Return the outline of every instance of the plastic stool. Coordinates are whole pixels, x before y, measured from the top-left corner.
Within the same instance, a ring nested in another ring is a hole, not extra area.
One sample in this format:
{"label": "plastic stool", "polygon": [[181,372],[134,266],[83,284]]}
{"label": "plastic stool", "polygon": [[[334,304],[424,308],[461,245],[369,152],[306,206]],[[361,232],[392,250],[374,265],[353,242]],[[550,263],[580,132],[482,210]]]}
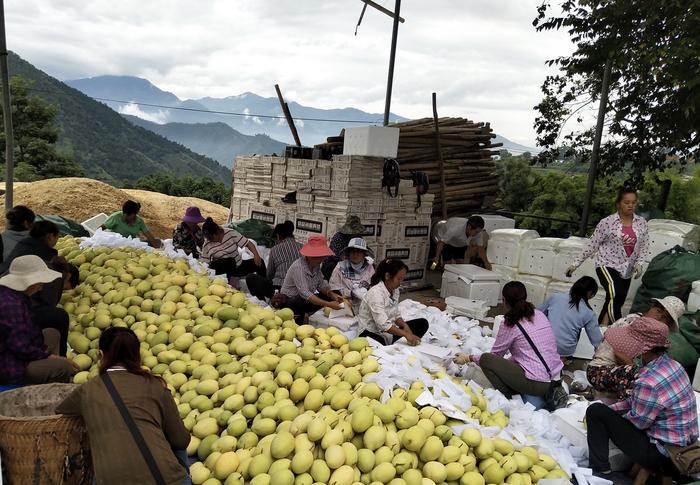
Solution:
{"label": "plastic stool", "polygon": [[524,394],[520,397],[522,398],[523,402],[532,404],[536,410],[542,409],[545,403],[543,396],[528,395]]}
{"label": "plastic stool", "polygon": [[9,384],[5,385],[0,385],[0,392],[8,391],[11,390],[19,388],[24,387],[24,384]]}

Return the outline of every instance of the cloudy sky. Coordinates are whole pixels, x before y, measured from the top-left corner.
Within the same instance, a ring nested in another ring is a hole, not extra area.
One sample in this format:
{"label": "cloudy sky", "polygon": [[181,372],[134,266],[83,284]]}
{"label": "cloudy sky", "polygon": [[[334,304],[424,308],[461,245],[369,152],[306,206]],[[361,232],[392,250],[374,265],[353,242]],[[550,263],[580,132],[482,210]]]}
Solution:
{"label": "cloudy sky", "polygon": [[[223,97],[250,91],[265,96],[274,96],[274,84],[279,82],[287,98],[318,108],[354,107],[373,112],[383,112],[392,19],[369,8],[356,38],[353,32],[362,7],[360,0],[76,0],[5,0],[8,47],[49,74],[63,80],[106,74],[133,75],[145,78],[182,98]],[[462,116],[481,121],[490,121],[497,132],[517,142],[534,146],[533,107],[540,99],[539,85],[550,70],[543,61],[569,52],[572,48],[564,33],[536,33],[531,23],[542,0],[403,0],[401,14],[407,21],[400,26],[392,111],[406,117],[432,116],[430,94],[437,91],[439,115]],[[380,4],[393,9],[394,0],[379,0]]]}

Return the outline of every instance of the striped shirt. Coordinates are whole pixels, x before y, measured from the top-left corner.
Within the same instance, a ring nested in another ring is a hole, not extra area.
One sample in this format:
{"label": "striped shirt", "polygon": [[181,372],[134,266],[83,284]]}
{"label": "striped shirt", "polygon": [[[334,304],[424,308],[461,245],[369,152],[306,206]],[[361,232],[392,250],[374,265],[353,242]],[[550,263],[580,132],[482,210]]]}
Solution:
{"label": "striped shirt", "polygon": [[626,411],[624,417],[639,429],[644,430],[663,455],[668,456],[663,444],[671,444],[679,446],[685,446],[695,442],[699,437],[696,399],[687,373],[679,363],[670,358],[667,354],[663,354],[643,367],[637,376],[631,396],[609,407],[616,411]]}
{"label": "striped shirt", "polygon": [[207,240],[202,247],[201,258],[204,262],[210,263],[216,260],[230,258],[235,260],[236,266],[240,265],[242,260],[237,248],[243,248],[248,244],[248,240],[235,230],[223,228],[224,234],[221,242]]}
{"label": "striped shirt", "polygon": [[306,300],[318,292],[323,291],[328,291],[330,287],[327,281],[324,280],[320,266],[314,270],[310,269],[305,257],[300,257],[289,267],[280,292],[289,298],[301,297]]}
{"label": "striped shirt", "polygon": [[576,259],[572,265],[577,268],[587,259],[593,255],[597,254],[595,262],[596,267],[608,267],[617,270],[623,279],[629,279],[632,275],[635,265],[643,262],[647,255],[649,248],[648,226],[646,220],[640,216],[634,215],[632,227],[637,239],[632,253],[628,256],[625,250],[626,239],[623,233],[623,226],[619,214],[615,213],[601,220],[596,227],[591,239],[580,255]]}
{"label": "striped shirt", "polygon": [[270,251],[267,269],[267,278],[272,281],[273,286],[282,286],[286,275],[290,267],[300,256],[299,250],[301,246],[293,237],[288,237],[273,247]]}

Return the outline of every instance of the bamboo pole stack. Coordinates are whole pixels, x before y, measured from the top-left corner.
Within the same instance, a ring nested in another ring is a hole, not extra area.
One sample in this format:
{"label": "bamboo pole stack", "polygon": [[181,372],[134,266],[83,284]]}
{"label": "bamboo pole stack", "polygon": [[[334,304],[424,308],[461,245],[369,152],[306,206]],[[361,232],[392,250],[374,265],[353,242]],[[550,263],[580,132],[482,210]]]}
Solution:
{"label": "bamboo pole stack", "polygon": [[[498,155],[496,148],[503,145],[491,141],[495,137],[489,123],[476,122],[463,118],[442,117],[438,119],[440,148],[443,160],[446,184],[445,188],[447,212],[447,216],[465,216],[482,208],[487,197],[495,196],[497,191],[497,177],[495,171],[495,163],[492,157]],[[400,129],[399,143],[397,160],[401,166],[402,178],[409,179],[411,171],[423,171],[430,177],[430,193],[435,195],[433,210],[433,217],[442,217],[442,193],[440,164],[433,117],[389,125]],[[343,153],[343,133],[339,136],[329,138],[327,142],[316,146],[328,159],[334,154]]]}
{"label": "bamboo pole stack", "polygon": [[[490,142],[495,137],[489,123],[474,122],[464,118],[443,117],[438,119],[439,131],[439,139],[444,166],[446,184],[445,191],[448,216],[455,215],[466,215],[481,208],[485,198],[497,194],[497,178],[495,172],[495,163],[492,157],[499,153],[491,150],[502,145]],[[389,125],[400,128],[399,144],[397,160],[402,170],[402,177],[407,177],[411,171],[425,172],[431,180],[430,193],[436,194],[433,205],[433,214],[438,217],[442,213],[439,157],[437,151],[435,124],[432,117]]]}

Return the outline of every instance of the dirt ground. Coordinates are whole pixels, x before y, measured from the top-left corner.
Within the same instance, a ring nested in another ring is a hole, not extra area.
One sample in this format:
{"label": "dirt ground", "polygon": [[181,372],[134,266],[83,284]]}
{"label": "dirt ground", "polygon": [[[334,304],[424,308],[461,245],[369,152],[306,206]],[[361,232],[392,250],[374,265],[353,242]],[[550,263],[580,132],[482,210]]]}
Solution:
{"label": "dirt ground", "polygon": [[[220,223],[225,223],[228,215],[228,208],[201,199],[185,197],[174,197],[147,191],[116,188],[102,182],[86,178],[57,178],[28,183],[17,183],[14,190],[14,205],[26,205],[40,215],[59,215],[81,222],[101,212],[108,214],[120,210],[124,201],[132,199],[142,204],[141,214],[155,237],[166,238],[172,237],[172,230],[180,220],[188,206],[198,206],[205,217],[210,216]],[[0,220],[0,229],[4,228],[6,222],[4,216]],[[4,200],[0,204],[0,210],[5,213]]]}

